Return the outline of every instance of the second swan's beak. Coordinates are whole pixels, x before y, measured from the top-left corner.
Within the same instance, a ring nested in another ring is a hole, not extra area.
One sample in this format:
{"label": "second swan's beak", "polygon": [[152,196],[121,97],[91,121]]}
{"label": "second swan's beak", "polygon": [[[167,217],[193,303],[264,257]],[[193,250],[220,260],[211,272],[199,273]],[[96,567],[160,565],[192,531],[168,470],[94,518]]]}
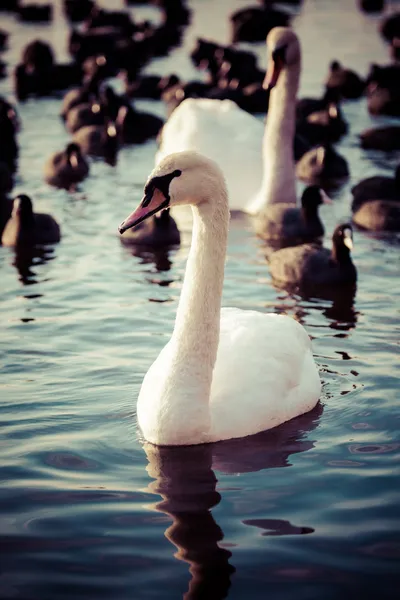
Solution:
{"label": "second swan's beak", "polygon": [[119,233],[122,234],[127,230],[137,225],[169,205],[169,201],[159,189],[153,189],[146,194],[138,206],[118,227]]}
{"label": "second swan's beak", "polygon": [[269,58],[268,66],[263,84],[263,88],[266,90],[270,90],[276,86],[277,82],[280,74],[285,65],[285,48],[281,48],[281,49],[274,51],[270,59]]}

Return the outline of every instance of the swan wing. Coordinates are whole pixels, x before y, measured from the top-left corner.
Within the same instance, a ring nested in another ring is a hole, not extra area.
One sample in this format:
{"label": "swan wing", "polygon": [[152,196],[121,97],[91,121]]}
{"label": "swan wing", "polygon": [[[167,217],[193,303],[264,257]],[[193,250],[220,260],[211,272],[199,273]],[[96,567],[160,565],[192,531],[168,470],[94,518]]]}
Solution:
{"label": "swan wing", "polygon": [[224,308],[221,312],[221,322],[220,339],[217,358],[214,370],[210,399],[212,439],[217,440],[247,436],[276,426],[310,410],[316,405],[320,396],[321,385],[319,375],[312,353],[310,340],[304,328],[292,318],[280,315],[263,313],[232,308]]}

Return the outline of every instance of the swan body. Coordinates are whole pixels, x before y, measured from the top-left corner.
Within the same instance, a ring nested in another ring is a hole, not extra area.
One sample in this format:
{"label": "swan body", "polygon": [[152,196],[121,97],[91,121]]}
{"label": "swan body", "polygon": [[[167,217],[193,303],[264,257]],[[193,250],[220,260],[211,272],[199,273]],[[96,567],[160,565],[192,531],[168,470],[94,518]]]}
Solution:
{"label": "swan body", "polygon": [[234,101],[200,98],[186,98],[172,113],[162,130],[160,148],[156,156],[156,164],[171,153],[189,150],[194,150],[209,157],[220,164],[227,181],[231,210],[246,210],[246,202],[258,193],[262,176],[262,142],[264,127],[262,122],[237,106]]}
{"label": "swan body", "polygon": [[259,120],[238,107],[235,103],[229,100],[190,98],[184,100],[174,111],[163,128],[160,147],[156,157],[156,164],[171,153],[189,150],[194,150],[216,161],[221,167],[226,177],[231,210],[239,210],[255,215],[266,205],[281,202],[297,205],[293,151],[295,128],[296,98],[299,82],[301,63],[300,46],[296,35],[290,28],[278,27],[269,32],[267,46],[271,57],[265,85],[271,89],[266,126]]}
{"label": "swan body", "polygon": [[[212,442],[251,435],[274,427],[310,410],[315,406],[320,394],[320,381],[311,350],[311,342],[303,327],[293,319],[284,316],[234,308],[221,308],[219,341],[208,406],[198,402],[196,387],[171,390],[174,405],[164,393],[168,376],[174,360],[173,339],[166,345],[148,371],[143,382],[137,406],[138,421],[146,440],[159,445],[176,445]],[[181,380],[186,381],[184,372]]]}
{"label": "swan body", "polygon": [[308,335],[301,325],[289,317],[233,308],[220,309],[229,222],[227,190],[222,173],[213,161],[194,152],[185,151],[168,156],[155,168],[145,187],[145,195],[140,205],[120,226],[121,233],[145,220],[163,208],[186,204],[192,205],[193,219],[192,243],[172,337],[146,374],[139,395],[137,407],[138,423],[146,440],[157,445],[191,445],[246,436],[274,427],[310,410],[318,403],[321,386]]}

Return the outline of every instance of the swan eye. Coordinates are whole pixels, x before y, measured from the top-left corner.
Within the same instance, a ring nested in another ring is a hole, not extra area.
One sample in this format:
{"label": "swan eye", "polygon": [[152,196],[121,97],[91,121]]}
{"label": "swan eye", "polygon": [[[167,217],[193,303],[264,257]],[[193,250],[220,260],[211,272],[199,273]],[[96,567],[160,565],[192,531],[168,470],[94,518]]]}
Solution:
{"label": "swan eye", "polygon": [[156,186],[154,184],[152,179],[145,187],[144,190],[144,196],[143,200],[141,204],[142,207],[147,207],[150,203],[154,193],[155,189]]}
{"label": "swan eye", "polygon": [[171,173],[165,175],[153,177],[145,186],[144,191],[145,196],[142,202],[142,207],[145,207],[149,205],[153,195],[156,188],[164,195],[165,199],[169,202],[170,198],[169,191],[169,187],[172,179],[181,175],[182,171],[177,169]]}
{"label": "swan eye", "polygon": [[284,45],[279,47],[275,49],[272,53],[272,59],[275,63],[277,62],[281,62],[285,63],[286,61],[286,56],[287,44]]}

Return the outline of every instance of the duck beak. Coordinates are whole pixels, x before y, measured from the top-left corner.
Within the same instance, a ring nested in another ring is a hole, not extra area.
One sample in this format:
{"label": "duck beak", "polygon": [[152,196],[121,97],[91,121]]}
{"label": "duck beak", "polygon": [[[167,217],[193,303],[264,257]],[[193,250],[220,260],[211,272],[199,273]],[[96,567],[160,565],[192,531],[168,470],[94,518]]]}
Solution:
{"label": "duck beak", "polygon": [[19,198],[18,197],[14,199],[12,209],[12,218],[16,218],[20,213],[20,205],[21,203]]}
{"label": "duck beak", "polygon": [[343,242],[346,247],[350,250],[353,250],[353,246],[354,248],[352,237],[350,232],[345,231],[344,234]]}
{"label": "duck beak", "polygon": [[329,107],[328,111],[329,115],[330,118],[334,119],[338,118],[338,109],[336,105],[335,104],[331,104]]}
{"label": "duck beak", "polygon": [[72,168],[77,168],[79,163],[78,162],[78,158],[76,154],[77,153],[72,153],[69,158],[69,161]]}
{"label": "duck beak", "polygon": [[317,164],[321,166],[323,166],[324,160],[325,162],[326,152],[326,148],[323,146],[321,146],[317,148],[316,154]]}
{"label": "duck beak", "polygon": [[266,90],[270,90],[274,88],[277,83],[279,76],[281,71],[284,66],[284,61],[281,57],[277,57],[269,60],[267,71],[265,78],[263,82],[263,88]]}
{"label": "duck beak", "polygon": [[127,230],[136,226],[145,220],[168,206],[169,201],[160,190],[156,188],[147,194],[145,194],[137,208],[119,225],[118,229],[120,234],[122,234]]}
{"label": "duck beak", "polygon": [[320,189],[320,193],[322,201],[325,204],[333,204],[333,201],[321,187]]}

